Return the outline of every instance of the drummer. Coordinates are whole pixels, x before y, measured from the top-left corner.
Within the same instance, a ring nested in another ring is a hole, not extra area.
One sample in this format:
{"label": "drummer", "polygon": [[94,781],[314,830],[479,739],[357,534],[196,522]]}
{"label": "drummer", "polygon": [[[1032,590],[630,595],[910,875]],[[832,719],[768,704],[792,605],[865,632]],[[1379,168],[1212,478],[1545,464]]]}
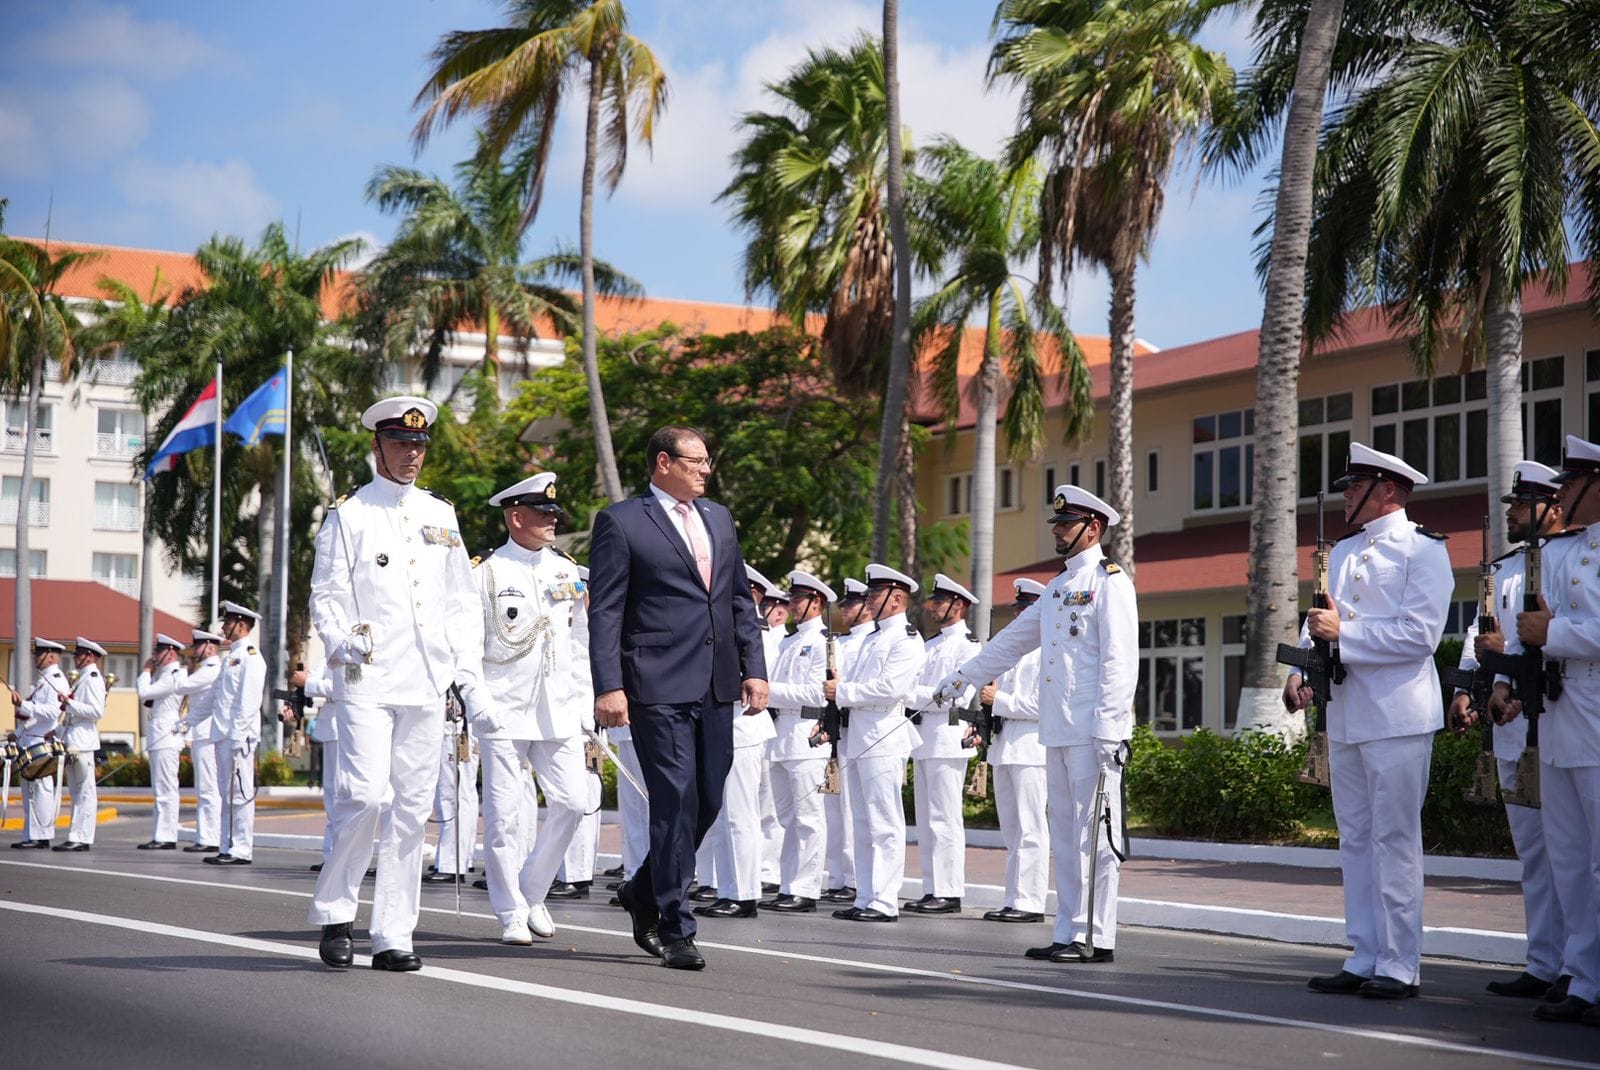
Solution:
{"label": "drummer", "polygon": [[22,793],[24,814],[23,838],[11,847],[45,849],[51,846],[56,805],[55,762],[51,761],[51,745],[47,738],[58,728],[62,698],[72,690],[59,662],[66,648],[60,643],[40,638],[33,643],[33,655],[38,678],[27,699],[23,699],[15,689],[9,689],[15,713],[17,742],[23,753]]}

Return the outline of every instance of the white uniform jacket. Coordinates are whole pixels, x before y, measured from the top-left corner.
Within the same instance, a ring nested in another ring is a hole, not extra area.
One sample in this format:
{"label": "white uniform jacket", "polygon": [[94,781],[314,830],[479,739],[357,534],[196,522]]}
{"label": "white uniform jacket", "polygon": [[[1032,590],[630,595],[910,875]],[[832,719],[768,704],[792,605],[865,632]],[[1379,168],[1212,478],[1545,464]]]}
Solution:
{"label": "white uniform jacket", "polygon": [[141,702],[147,711],[145,753],[152,753],[183,748],[184,740],[180,724],[180,709],[184,697],[177,691],[185,676],[181,662],[176,659],[153,670],[142,670],[136,682],[136,691]]}
{"label": "white uniform jacket", "polygon": [[41,741],[59,725],[61,716],[61,697],[70,692],[71,686],[65,673],[58,664],[50,667],[41,673],[32,690],[17,710],[17,737],[20,744],[27,745]]}
{"label": "white uniform jacket", "polygon": [[308,675],[305,686],[306,697],[315,700],[321,700],[322,705],[318,708],[309,734],[312,740],[322,743],[337,743],[339,737],[337,712],[338,704],[332,701],[334,685],[334,671],[325,666],[319,675]]}
{"label": "white uniform jacket", "polygon": [[986,649],[960,669],[960,675],[970,686],[982,686],[1019,662],[1029,651],[1041,650],[1039,697],[1039,742],[1050,747],[1085,745],[1097,740],[1118,741],[1131,738],[1139,656],[1136,594],[1131,579],[1095,545],[1072,556],[1064,571],[1051,580],[1044,595],[990,641]]}
{"label": "white uniform jacket", "polygon": [[906,757],[921,741],[917,730],[905,716],[906,700],[919,677],[925,656],[924,643],[915,629],[908,625],[904,612],[879,621],[876,629],[862,642],[849,674],[839,682],[836,693],[837,705],[850,710],[848,727],[845,731],[840,755],[848,760],[863,756],[869,749],[875,757]]}
{"label": "white uniform jacket", "polygon": [[190,739],[194,744],[208,743],[227,738],[227,726],[215,719],[216,693],[215,685],[221,671],[222,659],[219,653],[206,658],[185,676],[177,686],[178,693],[187,699],[187,712],[184,717]]}
{"label": "white uniform jacket", "polygon": [[253,747],[261,739],[261,717],[262,699],[266,681],[266,662],[247,636],[235,642],[222,653],[222,666],[214,688],[215,705],[212,713],[220,730],[216,738],[231,740],[236,749]]}
{"label": "white uniform jacket", "polygon": [[[1433,655],[1440,641],[1455,582],[1443,539],[1410,522],[1403,508],[1379,518],[1339,540],[1330,551],[1328,597],[1340,616],[1339,654],[1348,671],[1342,684],[1333,685],[1327,720],[1328,738],[1347,745],[1432,732],[1442,727],[1442,695]],[[1311,647],[1308,629],[1302,627],[1300,647]]]}
{"label": "white uniform jacket", "polygon": [[[1545,601],[1552,613],[1543,655],[1563,662],[1563,688],[1560,698],[1548,703],[1539,723],[1540,762],[1564,768],[1600,765],[1600,525],[1577,531],[1573,537],[1547,542],[1543,562],[1542,588]],[[1510,637],[1506,649],[1513,649]]]}
{"label": "white uniform jacket", "polygon": [[62,714],[62,723],[65,728],[64,741],[68,749],[76,753],[92,754],[100,748],[98,725],[105,713],[106,687],[105,678],[95,666],[89,666],[72,686],[71,695]]}
{"label": "white uniform jacket", "polygon": [[997,681],[993,713],[997,720],[988,753],[990,765],[1042,766],[1046,764],[1046,750],[1039,740],[1039,691],[1041,655],[1037,649],[1025,655]]}
{"label": "white uniform jacket", "polygon": [[[769,701],[769,707],[756,713],[747,713],[747,708],[741,704],[736,707],[733,723],[733,746],[738,749],[766,743],[778,734]],[[785,630],[780,626],[763,625],[761,631],[764,659],[770,677],[771,669],[780,646],[787,637]]]}
{"label": "white uniform jacket", "polygon": [[370,705],[416,707],[439,702],[452,682],[460,685],[470,709],[482,702],[483,611],[454,508],[448,501],[424,489],[378,477],[340,500],[328,514],[317,536],[309,614],[333,665],[356,625],[366,623],[371,629],[372,661],[360,663],[353,680],[346,670],[334,673],[335,700]]}
{"label": "white uniform jacket", "polygon": [[[769,681],[769,707],[777,713],[775,728],[776,736],[769,748],[769,758],[774,761],[794,761],[828,757],[829,750],[810,746],[809,738],[820,722],[800,716],[803,709],[821,709],[827,703],[822,689],[826,678],[828,636],[819,615],[801,623],[793,633],[782,640],[775,655],[768,659]],[[836,662],[843,666],[838,640],[834,640]]]}
{"label": "white uniform jacket", "polygon": [[926,712],[918,726],[921,742],[911,755],[916,759],[969,757],[975,753],[975,748],[963,748],[962,743],[967,727],[964,721],[952,727],[948,722],[948,710],[933,707],[932,694],[938,683],[979,652],[980,646],[971,636],[964,622],[959,621],[945,627],[925,644],[925,659],[923,669],[907,700],[908,709]]}
{"label": "white uniform jacket", "polygon": [[502,718],[503,728],[481,738],[513,740],[561,740],[579,735],[586,724],[592,725],[593,698],[589,662],[585,586],[575,562],[557,549],[528,550],[509,540],[472,569],[481,597],[481,625],[484,635],[483,672],[490,699]]}

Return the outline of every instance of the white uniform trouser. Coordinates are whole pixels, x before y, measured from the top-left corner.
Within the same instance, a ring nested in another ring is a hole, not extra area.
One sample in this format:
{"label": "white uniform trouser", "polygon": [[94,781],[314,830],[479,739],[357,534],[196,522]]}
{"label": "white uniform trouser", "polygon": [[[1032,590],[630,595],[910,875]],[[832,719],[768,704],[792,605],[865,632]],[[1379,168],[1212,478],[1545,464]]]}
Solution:
{"label": "white uniform trouser", "polygon": [[221,841],[222,807],[223,797],[219,772],[223,756],[230,744],[228,739],[211,741],[196,741],[191,744],[191,755],[197,800],[196,811],[196,844],[206,846],[218,846]]}
{"label": "white uniform trouser", "polygon": [[72,813],[67,840],[88,844],[93,844],[96,829],[97,801],[94,758],[93,752],[71,752],[67,758],[67,773],[66,784],[70,789],[72,800]]}
{"label": "white uniform trouser", "polygon": [[905,820],[902,793],[905,778],[906,756],[867,756],[843,761],[850,784],[857,893],[854,906],[897,917],[905,866]]}
{"label": "white uniform trouser", "polygon": [[1048,795],[1047,775],[1045,766],[1015,765],[992,765],[997,813],[1007,853],[1004,905],[1020,911],[1041,913],[1045,910],[1048,881],[1049,833],[1046,816]]}
{"label": "white uniform trouser", "polygon": [[578,826],[571,837],[558,873],[559,879],[571,883],[592,881],[598,842],[603,785],[600,778],[585,768],[579,799],[582,811]]}
{"label": "white uniform trouser", "polygon": [[944,898],[958,898],[963,896],[966,849],[962,799],[967,759],[963,757],[915,758],[915,811],[918,828],[918,847],[924,893]]}
{"label": "white uniform trouser", "polygon": [[782,824],[779,876],[780,893],[816,900],[821,894],[826,833],[823,797],[818,790],[823,781],[828,759],[820,758],[769,762],[774,801]]}
{"label": "white uniform trouser", "polygon": [[[1555,896],[1549,858],[1545,843],[1540,809],[1508,804],[1505,808],[1515,848],[1522,867],[1522,883],[1527,943],[1527,972],[1543,981],[1552,982],[1560,976],[1565,935],[1561,911]],[[1497,760],[1498,778],[1503,791],[1511,792],[1516,782],[1516,761]]]}
{"label": "white uniform trouser", "polygon": [[1087,880],[1092,868],[1094,879],[1094,945],[1097,950],[1115,948],[1120,867],[1103,823],[1100,827],[1099,846],[1093,861],[1090,857],[1097,788],[1102,767],[1106,768],[1104,789],[1111,814],[1112,833],[1120,849],[1123,824],[1121,789],[1122,769],[1112,758],[1119,745],[1099,739],[1092,744],[1045,748],[1050,841],[1054,859],[1058,906],[1052,941],[1065,944],[1087,942],[1090,923]]}
{"label": "white uniform trouser", "polygon": [[[621,837],[621,853],[624,878],[630,877],[638,867],[648,850],[648,803],[645,797],[619,774],[617,788],[617,796]],[[614,749],[620,762],[640,785],[644,783],[636,752],[631,739],[617,742]]]}
{"label": "white uniform trouser", "polygon": [[154,800],[153,830],[152,841],[162,843],[176,842],[180,806],[179,769],[180,747],[147,753],[151,775]]}
{"label": "white uniform trouser", "polygon": [[[459,814],[457,799],[457,764],[453,757],[455,738],[447,729],[441,750],[440,767],[434,803],[434,816],[440,825],[435,860],[437,872],[448,874],[465,874],[472,868],[477,840],[479,811],[478,778],[480,759],[478,748],[469,745],[470,760],[459,764]],[[457,820],[461,823],[459,839],[462,858],[457,857]]]}
{"label": "white uniform trouser", "polygon": [[370,928],[372,951],[410,950],[420,908],[421,869],[426,825],[439,773],[439,753],[444,711],[442,701],[425,706],[373,706],[350,703],[342,707],[336,772],[334,845],[329,859],[320,874],[307,920],[315,926],[355,921],[360,887],[383,816]]}
{"label": "white uniform trouser", "polygon": [[779,882],[781,871],[780,859],[784,838],[784,831],[778,817],[778,811],[773,782],[772,762],[767,758],[767,748],[763,743],[759,788],[759,802],[761,818],[762,842],[761,882],[770,884]]}
{"label": "white uniform trouser", "polygon": [[321,742],[322,752],[322,792],[325,817],[325,826],[322,841],[322,862],[324,866],[330,861],[333,842],[335,803],[335,778],[338,748],[337,740]]}
{"label": "white uniform trouser", "polygon": [[1600,1001],[1600,933],[1597,929],[1597,913],[1600,909],[1600,765],[1563,768],[1543,763],[1540,783],[1542,824],[1554,886],[1566,932],[1561,970],[1571,976],[1568,994],[1591,1002]]}
{"label": "white uniform trouser", "polygon": [[53,840],[56,809],[56,779],[54,775],[33,780],[21,780],[24,821],[24,840]]}
{"label": "white uniform trouser", "polygon": [[[485,860],[491,905],[502,925],[526,916],[531,906],[544,902],[571,840],[583,817],[588,775],[583,763],[584,747],[580,736],[561,740],[482,740],[485,816]],[[529,777],[521,765],[525,760],[530,764],[544,795],[547,810],[543,829],[531,841],[527,828],[526,785]]]}
{"label": "white uniform trouser", "polygon": [[1433,739],[1431,733],[1349,744],[1329,740],[1332,798],[1339,835],[1347,934],[1354,950],[1342,968],[1360,976],[1385,976],[1409,985],[1420,983],[1423,889],[1421,813],[1428,781]]}
{"label": "white uniform trouser", "polygon": [[719,898],[740,901],[754,900],[760,897],[765,841],[760,793],[762,770],[767,764],[764,743],[734,748],[731,766],[725,783],[723,805],[713,825],[721,827],[717,833],[714,863]]}
{"label": "white uniform trouser", "polygon": [[822,796],[826,826],[825,845],[826,854],[826,886],[831,889],[855,887],[852,816],[848,778],[841,773],[839,794]]}
{"label": "white uniform trouser", "polygon": [[[718,872],[717,862],[722,849],[721,842],[726,836],[726,822],[720,817],[709,827],[695,856],[695,880],[700,886],[715,889],[720,887],[719,880],[723,879]],[[724,811],[727,806],[724,800]]]}
{"label": "white uniform trouser", "polygon": [[237,746],[230,742],[223,749],[218,767],[225,793],[224,824],[220,841],[221,853],[248,860],[253,858],[253,830],[256,794],[254,748],[245,751],[242,744]]}

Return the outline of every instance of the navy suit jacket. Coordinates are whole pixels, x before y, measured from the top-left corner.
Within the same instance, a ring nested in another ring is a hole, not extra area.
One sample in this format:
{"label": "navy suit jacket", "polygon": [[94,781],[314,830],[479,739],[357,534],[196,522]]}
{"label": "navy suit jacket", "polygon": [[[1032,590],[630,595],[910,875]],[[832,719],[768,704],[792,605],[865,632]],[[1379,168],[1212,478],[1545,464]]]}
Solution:
{"label": "navy suit jacket", "polygon": [[712,579],[709,591],[701,580],[688,547],[652,491],[609,506],[594,518],[589,559],[589,649],[595,695],[622,688],[631,704],[674,704],[699,702],[709,690],[716,702],[737,702],[743,678],[767,678],[760,628],[731,514],[721,505],[698,498],[694,504],[711,539]]}

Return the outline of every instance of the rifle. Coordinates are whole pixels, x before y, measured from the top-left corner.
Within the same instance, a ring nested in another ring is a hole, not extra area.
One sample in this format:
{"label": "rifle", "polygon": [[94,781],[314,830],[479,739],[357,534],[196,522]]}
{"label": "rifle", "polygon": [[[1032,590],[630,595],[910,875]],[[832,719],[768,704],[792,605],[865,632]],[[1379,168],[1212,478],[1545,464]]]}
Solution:
{"label": "rifle", "polygon": [[[831,748],[822,785],[817,789],[821,794],[838,795],[841,789],[838,756],[839,739],[847,716],[834,699],[828,699],[823,707],[812,707],[801,710],[802,718],[819,720],[818,726],[811,732],[808,742],[812,748],[822,745],[824,735]],[[826,680],[836,679],[838,670],[836,641],[831,626],[825,633],[826,655]]]}
{"label": "rifle", "polygon": [[[1493,720],[1488,711],[1488,700],[1491,693],[1495,674],[1480,663],[1476,671],[1448,667],[1443,674],[1445,685],[1467,692],[1469,699],[1469,709],[1477,713],[1482,723],[1482,749],[1478,755],[1470,783],[1463,795],[1465,801],[1487,805],[1495,804],[1498,796],[1498,775],[1493,746]],[[1495,614],[1495,581],[1490,556],[1490,517],[1484,518],[1482,558],[1480,562],[1478,626],[1479,635],[1497,633],[1499,629]]]}
{"label": "rifle", "polygon": [[992,704],[981,703],[982,688],[974,688],[972,698],[967,706],[961,708],[951,707],[948,724],[954,726],[965,721],[970,727],[969,731],[977,736],[977,762],[965,788],[965,795],[972,798],[985,798],[988,793],[988,752],[995,733],[1002,721],[994,715]]}
{"label": "rifle", "polygon": [[[1296,778],[1302,783],[1331,787],[1326,721],[1332,686],[1344,682],[1345,672],[1337,646],[1329,641],[1313,638],[1311,649],[1307,650],[1288,644],[1279,643],[1276,661],[1300,669],[1303,680],[1312,689],[1312,705],[1315,710],[1315,726],[1308,750],[1306,766]],[[1332,608],[1328,592],[1329,544],[1325,537],[1324,519],[1325,493],[1317,494],[1317,528],[1314,558],[1314,585],[1311,607],[1321,609]]]}
{"label": "rifle", "polygon": [[[271,698],[281,701],[293,709],[296,722],[295,727],[285,748],[285,757],[296,758],[305,752],[305,731],[306,715],[314,701],[308,697],[303,686],[286,689],[272,689]],[[295,667],[296,671],[304,671],[304,664],[297,662]]]}

